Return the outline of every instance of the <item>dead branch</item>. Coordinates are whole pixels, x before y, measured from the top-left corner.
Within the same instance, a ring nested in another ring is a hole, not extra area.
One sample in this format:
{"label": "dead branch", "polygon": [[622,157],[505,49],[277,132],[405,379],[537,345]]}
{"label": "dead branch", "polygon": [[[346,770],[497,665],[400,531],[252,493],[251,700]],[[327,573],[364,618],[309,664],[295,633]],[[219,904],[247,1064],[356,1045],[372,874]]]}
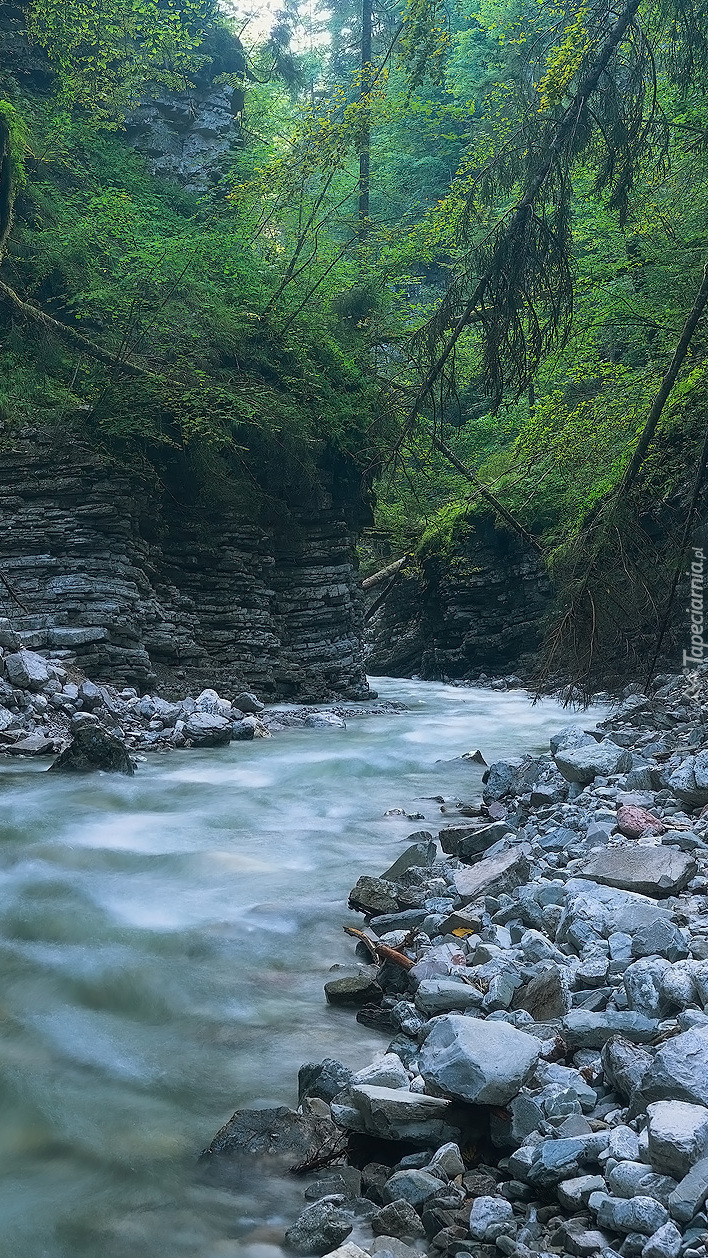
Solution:
{"label": "dead branch", "polygon": [[361,929],[348,926],[343,926],[345,933],[362,941],[379,964],[383,964],[384,961],[389,961],[406,970],[412,969],[415,962],[396,949],[371,938]]}

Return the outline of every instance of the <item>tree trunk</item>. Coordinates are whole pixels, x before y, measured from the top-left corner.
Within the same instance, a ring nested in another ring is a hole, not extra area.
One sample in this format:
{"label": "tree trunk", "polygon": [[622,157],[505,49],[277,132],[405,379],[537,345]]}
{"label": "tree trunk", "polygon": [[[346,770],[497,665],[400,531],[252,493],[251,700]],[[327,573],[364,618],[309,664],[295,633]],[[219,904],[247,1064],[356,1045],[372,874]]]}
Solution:
{"label": "tree trunk", "polygon": [[359,99],[361,106],[361,134],[359,156],[359,173],[358,232],[360,245],[364,245],[369,231],[370,209],[370,171],[371,125],[370,96],[372,85],[372,0],[362,0],[362,28]]}

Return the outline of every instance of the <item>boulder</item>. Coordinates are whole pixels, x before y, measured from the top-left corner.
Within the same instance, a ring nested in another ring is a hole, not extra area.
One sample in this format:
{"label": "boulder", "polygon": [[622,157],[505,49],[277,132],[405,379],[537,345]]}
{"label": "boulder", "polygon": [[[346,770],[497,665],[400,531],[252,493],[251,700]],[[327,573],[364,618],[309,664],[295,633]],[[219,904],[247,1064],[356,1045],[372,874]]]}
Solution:
{"label": "boulder", "polygon": [[349,907],[370,916],[374,916],[395,914],[398,907],[395,884],[385,880],[364,875],[360,877],[349,895]]}
{"label": "boulder", "polygon": [[52,754],[54,750],[53,741],[44,734],[34,733],[18,739],[15,743],[7,745],[5,749],[6,753],[12,755],[45,755]]}
{"label": "boulder", "polygon": [[228,1155],[244,1155],[250,1158],[257,1157],[286,1158],[292,1163],[300,1163],[331,1141],[339,1138],[340,1134],[330,1119],[310,1114],[301,1114],[284,1106],[275,1108],[252,1110],[238,1110],[218,1132],[201,1156]]}
{"label": "boulder", "polygon": [[622,1161],[613,1166],[607,1177],[607,1184],[613,1196],[629,1198],[639,1195],[651,1197],[667,1207],[670,1195],[677,1187],[676,1180],[672,1177],[653,1172],[645,1162]]}
{"label": "boulder", "polygon": [[291,1228],[286,1231],[285,1240],[288,1247],[298,1253],[324,1255],[340,1244],[353,1230],[352,1220],[341,1208],[341,1199],[329,1200],[325,1199],[306,1207]]}
{"label": "boulder", "polygon": [[597,1162],[599,1156],[607,1147],[609,1138],[606,1132],[572,1137],[545,1140],[530,1150],[530,1164],[526,1172],[528,1182],[539,1189],[550,1189],[567,1178],[577,1176],[583,1166]]}
{"label": "boulder", "polygon": [[601,1056],[602,1067],[609,1083],[622,1098],[628,1099],[633,1091],[641,1085],[642,1081],[653,1061],[652,1054],[619,1036],[615,1035],[604,1044]]}
{"label": "boulder", "polygon": [[354,975],[346,976],[328,981],[324,985],[325,996],[328,1003],[333,1004],[358,1006],[380,1002],[383,996],[382,989],[378,986],[374,974],[365,972]]}
{"label": "boulder", "polygon": [[40,691],[49,680],[51,675],[47,660],[42,656],[32,651],[23,649],[16,653],[6,656],[4,662],[8,679],[12,685],[20,689],[35,691]]}
{"label": "boulder", "polygon": [[635,892],[655,898],[663,898],[681,893],[698,869],[692,855],[666,847],[651,847],[644,846],[631,848],[622,847],[608,848],[595,852],[582,870],[582,877],[618,889]]}
{"label": "boulder", "polygon": [[421,1221],[412,1204],[403,1198],[399,1198],[381,1209],[371,1220],[371,1227],[375,1235],[391,1236],[400,1239],[417,1239],[425,1236],[425,1232]]}
{"label": "boulder", "polygon": [[212,747],[225,745],[232,740],[232,722],[227,718],[214,712],[196,711],[187,717],[184,727],[184,733],[194,746],[201,747]]}
{"label": "boulder", "polygon": [[421,1093],[413,1093],[404,1089],[352,1084],[332,1101],[332,1115],[337,1125],[348,1131],[356,1131],[387,1140],[408,1140],[431,1147],[459,1138],[459,1129],[448,1123],[449,1101]]}
{"label": "boulder", "polygon": [[704,1157],[694,1164],[687,1174],[672,1192],[668,1199],[668,1206],[671,1216],[683,1224],[688,1223],[704,1206],[708,1197],[708,1157]]}
{"label": "boulder", "polygon": [[427,1084],[439,1093],[475,1104],[502,1106],[518,1093],[535,1068],[539,1058],[540,1042],[532,1036],[526,1034],[501,1021],[484,1021],[449,1013],[437,1019],[426,1039],[419,1056],[420,1072]]}
{"label": "boulder", "polygon": [[673,1222],[669,1221],[656,1231],[649,1239],[642,1249],[642,1258],[679,1258],[682,1246],[682,1235]]}
{"label": "boulder", "polygon": [[351,1082],[353,1072],[337,1059],[326,1058],[319,1062],[303,1063],[298,1072],[298,1105],[308,1097],[318,1098],[328,1103]]}
{"label": "boulder", "polygon": [[570,1010],[572,999],[568,987],[567,979],[556,965],[552,964],[537,974],[515,992],[512,1002],[512,1009],[518,1009],[527,1011],[535,1022],[544,1022],[562,1017]]}
{"label": "boulder", "polygon": [[550,737],[550,749],[553,756],[560,751],[585,746],[597,746],[597,741],[591,733],[587,732],[577,725],[566,727]]}
{"label": "boulder", "polygon": [[440,1179],[424,1170],[414,1169],[405,1169],[394,1173],[385,1185],[384,1195],[391,1204],[395,1201],[402,1200],[413,1206],[422,1206],[427,1200],[441,1189],[441,1183]]}
{"label": "boulder", "polygon": [[708,1153],[708,1107],[673,1100],[656,1102],[648,1105],[648,1151],[651,1164],[656,1172],[672,1176],[679,1179],[686,1175],[693,1164]]}
{"label": "boulder", "polygon": [[670,1100],[683,1101],[693,1104],[708,1106],[708,1026],[692,1028],[667,1041],[657,1052],[641,1084],[641,1091],[646,1101]]}
{"label": "boulder", "polygon": [[243,691],[233,697],[232,703],[233,707],[246,714],[257,714],[263,711],[265,706],[252,692]]}
{"label": "boulder", "polygon": [[304,719],[305,726],[309,728],[320,729],[346,729],[346,724],[344,720],[333,712],[318,712],[308,714]]}
{"label": "boulder", "polygon": [[446,854],[459,856],[464,859],[469,859],[485,852],[510,831],[510,827],[504,819],[488,825],[479,827],[460,825],[449,825],[440,830],[438,838],[443,850]]}
{"label": "boulder", "polygon": [[554,755],[555,762],[561,774],[567,781],[584,785],[591,783],[596,776],[607,777],[611,775],[625,772],[631,768],[631,753],[608,740],[599,743],[594,742],[559,750]]}
{"label": "boulder", "polygon": [[689,951],[685,938],[680,929],[672,922],[663,917],[639,928],[632,937],[631,951],[633,957],[661,956],[672,963],[688,957]]}
{"label": "boulder", "polygon": [[639,838],[643,835],[663,834],[666,829],[665,824],[657,817],[646,809],[636,805],[621,805],[617,811],[616,818],[617,828],[624,836],[632,838]]}
{"label": "boulder", "polygon": [[512,791],[516,777],[524,762],[523,758],[519,757],[506,761],[499,761],[492,764],[482,777],[485,785],[483,796],[486,803],[499,799]]}
{"label": "boulder", "polygon": [[49,772],[80,773],[99,770],[133,775],[135,771],[135,764],[121,739],[96,724],[87,724],[76,727],[71,742],[61,753],[49,768]]}
{"label": "boulder", "polygon": [[603,1227],[608,1227],[613,1231],[626,1234],[635,1233],[651,1236],[667,1223],[669,1219],[668,1212],[665,1207],[651,1197],[638,1195],[631,1199],[614,1198],[598,1192],[590,1197],[590,1208],[596,1208],[598,1224]]}
{"label": "boulder", "polygon": [[507,892],[526,882],[530,869],[529,863],[524,853],[517,848],[510,848],[494,856],[487,857],[471,867],[462,867],[455,872],[455,889],[465,905],[483,895]]}
{"label": "boulder", "polygon": [[702,807],[708,802],[708,749],[695,756],[688,756],[677,769],[673,771],[669,778],[669,787],[684,806],[690,810]]}
{"label": "boulder", "polygon": [[503,1232],[507,1230],[514,1217],[511,1202],[504,1197],[492,1196],[480,1196],[475,1198],[470,1211],[469,1224],[470,1235],[478,1242],[494,1242]]}
{"label": "boulder", "polygon": [[358,1086],[365,1086],[369,1085],[393,1089],[408,1089],[409,1083],[408,1074],[400,1059],[395,1053],[389,1052],[353,1075],[351,1082]]}
{"label": "boulder", "polygon": [[578,1009],[574,1009],[561,1019],[560,1032],[570,1049],[574,1050],[586,1048],[601,1049],[612,1037],[620,1036],[634,1044],[649,1043],[659,1031],[659,1022],[634,1011],[609,1010],[596,1012]]}
{"label": "boulder", "polygon": [[430,840],[417,842],[406,848],[391,866],[381,876],[383,881],[395,882],[408,870],[415,867],[430,867],[436,859],[437,851],[434,841]]}
{"label": "boulder", "polygon": [[415,1006],[428,1017],[453,1011],[461,1011],[481,1006],[484,994],[477,988],[458,980],[442,977],[422,980],[417,989],[415,997]]}

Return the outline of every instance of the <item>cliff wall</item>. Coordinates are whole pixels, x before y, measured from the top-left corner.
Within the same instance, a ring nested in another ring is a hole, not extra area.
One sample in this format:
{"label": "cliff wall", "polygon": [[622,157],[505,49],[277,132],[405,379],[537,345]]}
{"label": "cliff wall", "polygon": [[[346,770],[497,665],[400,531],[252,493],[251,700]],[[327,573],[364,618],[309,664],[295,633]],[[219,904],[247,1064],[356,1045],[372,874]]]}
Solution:
{"label": "cliff wall", "polygon": [[[551,594],[549,581],[534,552],[515,535],[496,527],[492,518],[481,517],[457,534],[450,549],[433,549],[406,568],[368,624],[367,670],[374,675],[410,676],[414,674],[427,679],[461,679],[510,671],[528,673],[532,668]],[[368,599],[371,607],[383,591],[374,586]]]}
{"label": "cliff wall", "polygon": [[3,586],[0,593],[3,610],[24,645],[79,666],[90,678],[149,689],[158,682],[164,694],[214,684],[224,696],[247,685],[264,697],[320,701],[336,696],[356,698],[366,694],[361,641],[361,600],[354,547],[359,507],[350,471],[339,462],[322,460],[320,484],[289,496],[274,525],[251,523],[241,511],[205,492],[185,501],[165,477],[162,490],[76,440],[34,432],[5,440],[0,453],[0,572],[23,605],[22,609]]}

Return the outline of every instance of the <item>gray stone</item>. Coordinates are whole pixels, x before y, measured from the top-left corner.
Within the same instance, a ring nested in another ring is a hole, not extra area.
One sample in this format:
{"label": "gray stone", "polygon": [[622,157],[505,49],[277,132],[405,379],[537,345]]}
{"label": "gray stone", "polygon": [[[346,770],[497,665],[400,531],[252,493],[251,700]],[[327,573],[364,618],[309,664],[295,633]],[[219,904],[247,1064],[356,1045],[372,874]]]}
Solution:
{"label": "gray stone", "polygon": [[331,729],[335,728],[346,729],[346,724],[344,720],[334,713],[328,712],[309,713],[304,719],[304,722],[307,727],[319,729]]}
{"label": "gray stone", "polygon": [[263,711],[265,705],[258,699],[256,695],[248,691],[242,691],[235,695],[232,701],[233,707],[246,714],[257,714]]}
{"label": "gray stone", "polygon": [[545,1022],[562,1017],[570,1010],[572,1001],[568,986],[567,978],[557,965],[551,964],[540,972],[515,992],[512,1002],[512,1008],[524,1010],[537,1022]]}
{"label": "gray stone", "polygon": [[590,1256],[607,1250],[608,1236],[598,1229],[588,1228],[580,1219],[571,1219],[566,1221],[563,1228],[564,1244],[564,1249],[576,1258],[590,1258]]}
{"label": "gray stone", "polygon": [[433,1174],[442,1174],[448,1178],[453,1178],[464,1173],[465,1167],[458,1144],[449,1142],[436,1151],[430,1161],[427,1168]]}
{"label": "gray stone", "polygon": [[483,796],[486,803],[500,799],[512,790],[518,772],[524,763],[523,758],[518,757],[507,761],[499,761],[491,764],[483,779],[485,783]]}
{"label": "gray stone", "polygon": [[304,1063],[298,1071],[298,1105],[309,1097],[318,1098],[328,1103],[351,1082],[353,1072],[341,1062],[335,1059],[326,1058],[319,1062]]}
{"label": "gray stone", "polygon": [[574,1137],[545,1140],[532,1150],[532,1160],[525,1177],[529,1183],[540,1189],[551,1188],[563,1180],[577,1176],[582,1165],[596,1163],[600,1153],[608,1146],[608,1136],[605,1132]]}
{"label": "gray stone", "polygon": [[625,772],[631,768],[631,754],[625,749],[620,747],[608,740],[599,743],[594,742],[564,749],[559,748],[554,757],[556,765],[565,780],[583,785],[591,783],[597,775],[607,777],[613,774]]}
{"label": "gray stone", "polygon": [[218,1132],[202,1156],[242,1154],[257,1158],[272,1157],[279,1160],[287,1157],[290,1163],[298,1163],[339,1136],[339,1132],[330,1119],[311,1114],[301,1114],[284,1106],[275,1108],[236,1111],[232,1117]]}
{"label": "gray stone", "polygon": [[415,1005],[423,1013],[430,1017],[452,1011],[461,1011],[481,1006],[483,993],[477,988],[460,980],[444,978],[422,979],[415,994]]}
{"label": "gray stone", "polygon": [[670,970],[670,964],[666,959],[658,957],[649,957],[636,962],[629,966],[624,974],[623,981],[630,1009],[635,1010],[650,1018],[659,1017],[663,1010],[664,1001],[662,993],[662,981],[666,970]]}
{"label": "gray stone", "polygon": [[437,1145],[459,1138],[459,1130],[448,1122],[449,1101],[424,1094],[372,1085],[353,1085],[337,1097],[332,1104],[332,1115],[335,1122],[345,1130],[362,1132],[386,1140],[409,1140],[420,1144]]}
{"label": "gray stone", "polygon": [[680,1179],[687,1174],[691,1166],[708,1152],[708,1109],[703,1106],[673,1100],[656,1102],[648,1105],[648,1148],[650,1161],[654,1170]]}
{"label": "gray stone", "polygon": [[473,1202],[470,1213],[469,1222],[470,1235],[476,1240],[482,1242],[493,1242],[506,1229],[514,1217],[511,1202],[504,1197],[490,1196],[478,1196]]}
{"label": "gray stone", "polygon": [[695,756],[688,756],[677,769],[672,772],[669,778],[669,787],[685,807],[691,810],[702,806],[708,802],[708,751],[704,751]]}
{"label": "gray stone", "polygon": [[597,746],[597,740],[578,725],[565,727],[550,738],[550,752],[555,756],[558,751],[585,746]]}
{"label": "gray stone", "polygon": [[532,1082],[533,1086],[547,1087],[551,1085],[559,1089],[570,1090],[576,1095],[584,1113],[590,1113],[597,1103],[597,1093],[586,1081],[579,1070],[540,1059]]}
{"label": "gray stone", "polygon": [[97,725],[90,724],[76,728],[71,742],[58,757],[49,768],[48,772],[81,773],[93,771],[117,772],[127,775],[134,775],[135,765],[124,744],[119,738]]}
{"label": "gray stone", "polygon": [[702,1209],[708,1198],[708,1157],[704,1157],[694,1164],[687,1174],[669,1196],[668,1201],[669,1210],[673,1218],[682,1223],[688,1223]]}
{"label": "gray stone", "polygon": [[641,1044],[650,1042],[659,1030],[659,1022],[634,1011],[609,1010],[597,1012],[574,1009],[561,1019],[560,1031],[570,1049],[593,1048],[602,1048],[613,1036],[620,1036],[633,1043]]}
{"label": "gray stone", "polygon": [[298,1253],[324,1255],[340,1244],[353,1230],[352,1220],[340,1207],[340,1201],[324,1199],[306,1207],[291,1228],[286,1231],[285,1240],[288,1247]]}
{"label": "gray stone", "polygon": [[[596,1204],[598,1224],[603,1227],[607,1227],[614,1231],[627,1234],[637,1232],[650,1237],[668,1222],[669,1216],[665,1207],[651,1197],[638,1195],[631,1199],[609,1197],[597,1194],[600,1199]],[[591,1208],[595,1207],[594,1194],[590,1199]]]}
{"label": "gray stone", "polygon": [[633,936],[631,946],[632,956],[640,958],[655,955],[663,957],[672,962],[688,957],[689,951],[684,935],[674,923],[665,919],[659,919],[654,922],[640,927]]}
{"label": "gray stone", "polygon": [[7,754],[14,755],[48,755],[53,753],[54,749],[53,741],[44,734],[34,733],[19,739],[14,744],[8,744],[4,749]]}
{"label": "gray stone", "polygon": [[651,1054],[624,1039],[619,1036],[614,1036],[607,1041],[602,1051],[602,1066],[608,1082],[621,1097],[628,1099],[633,1091],[639,1087],[653,1060]]}
{"label": "gray stone", "polygon": [[519,1092],[537,1064],[540,1050],[539,1041],[503,1022],[485,1021],[448,1013],[436,1020],[423,1045],[419,1058],[420,1072],[427,1084],[443,1094],[476,1104],[504,1105]]}
{"label": "gray stone", "polygon": [[434,842],[431,840],[426,842],[418,842],[406,848],[392,865],[381,876],[384,881],[395,882],[404,873],[412,867],[429,867],[434,862],[437,850]]}
{"label": "gray stone", "polygon": [[333,1004],[360,1006],[364,1004],[375,1003],[381,1000],[383,994],[372,973],[363,972],[356,975],[347,976],[329,981],[324,984],[324,989],[327,1002]]}
{"label": "gray stone", "polygon": [[375,1238],[370,1247],[371,1255],[379,1255],[379,1258],[419,1258],[419,1251],[397,1238],[387,1235],[383,1235]]}
{"label": "gray stone", "polygon": [[349,895],[349,907],[372,917],[388,914],[395,914],[398,907],[395,884],[384,880],[365,875],[360,877]]}
{"label": "gray stone", "polygon": [[624,1125],[620,1125],[611,1130],[608,1149],[610,1157],[619,1161],[636,1161],[639,1157],[639,1142],[637,1134],[629,1127]]}
{"label": "gray stone", "polygon": [[586,1206],[592,1193],[605,1190],[605,1179],[600,1175],[592,1175],[588,1174],[559,1182],[557,1189],[557,1194],[559,1202],[564,1208],[574,1212],[580,1211],[582,1207]]}
{"label": "gray stone", "polygon": [[690,854],[663,847],[636,846],[608,848],[594,854],[582,870],[582,877],[611,887],[634,892],[656,898],[661,898],[677,894],[684,889],[697,870],[696,862]]}
{"label": "gray stone", "polygon": [[371,1220],[371,1226],[375,1235],[383,1235],[393,1237],[400,1240],[408,1238],[415,1239],[425,1236],[425,1232],[421,1221],[412,1204],[403,1198],[399,1198],[381,1209]]}
{"label": "gray stone", "polygon": [[39,691],[50,679],[50,673],[47,660],[42,656],[30,650],[20,650],[19,652],[6,656],[4,661],[8,679],[12,685],[20,689]]}
{"label": "gray stone", "polygon": [[708,1027],[696,1027],[669,1040],[658,1050],[641,1085],[642,1094],[648,1102],[668,1099],[708,1106]]}
{"label": "gray stone", "polygon": [[386,1183],[384,1190],[385,1197],[391,1204],[395,1201],[402,1200],[413,1206],[421,1206],[432,1196],[441,1189],[441,1183],[439,1178],[423,1170],[409,1169],[395,1172]]}
{"label": "gray stone", "polygon": [[669,1221],[657,1230],[647,1242],[642,1251],[642,1258],[678,1258],[681,1251],[681,1234],[673,1222]]}
{"label": "gray stone", "polygon": [[230,720],[216,713],[200,712],[194,712],[185,720],[184,735],[197,747],[211,747],[220,746],[230,743],[232,736],[232,724]]}
{"label": "gray stone", "polygon": [[389,1052],[368,1066],[353,1075],[351,1082],[356,1085],[370,1085],[395,1089],[408,1088],[409,1082],[408,1075],[399,1057],[395,1054]]}
{"label": "gray stone", "polygon": [[511,827],[504,821],[496,821],[489,825],[481,827],[455,825],[444,827],[437,836],[444,852],[450,855],[455,855],[465,859],[484,853],[495,843],[509,833]]}
{"label": "gray stone", "polygon": [[651,1197],[667,1207],[670,1195],[677,1188],[676,1180],[671,1177],[654,1173],[646,1163],[622,1161],[616,1164],[607,1175],[608,1186],[613,1196],[629,1198],[639,1195]]}
{"label": "gray stone", "polygon": [[518,849],[510,848],[494,856],[487,857],[469,868],[464,867],[456,871],[454,880],[456,891],[465,905],[483,895],[498,894],[503,891],[508,892],[526,881],[529,875],[530,867],[525,854]]}

